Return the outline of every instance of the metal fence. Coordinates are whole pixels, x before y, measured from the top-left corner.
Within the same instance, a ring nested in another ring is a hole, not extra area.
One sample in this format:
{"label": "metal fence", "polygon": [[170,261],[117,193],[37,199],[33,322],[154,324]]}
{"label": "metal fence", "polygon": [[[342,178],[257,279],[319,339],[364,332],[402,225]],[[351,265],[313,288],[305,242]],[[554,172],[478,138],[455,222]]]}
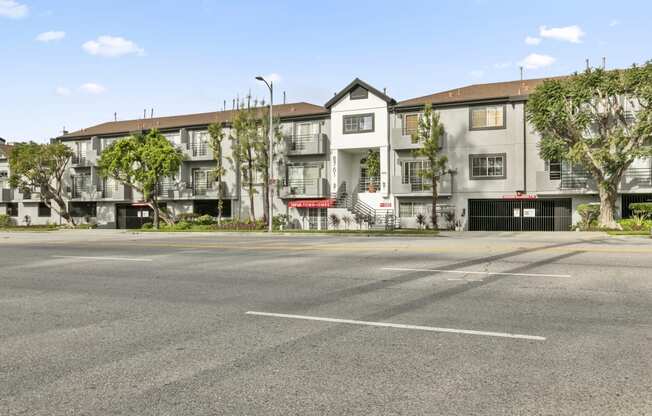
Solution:
{"label": "metal fence", "polygon": [[469,231],[570,231],[572,224],[572,204],[570,198],[560,199],[516,200],[491,200],[473,199],[469,200]]}

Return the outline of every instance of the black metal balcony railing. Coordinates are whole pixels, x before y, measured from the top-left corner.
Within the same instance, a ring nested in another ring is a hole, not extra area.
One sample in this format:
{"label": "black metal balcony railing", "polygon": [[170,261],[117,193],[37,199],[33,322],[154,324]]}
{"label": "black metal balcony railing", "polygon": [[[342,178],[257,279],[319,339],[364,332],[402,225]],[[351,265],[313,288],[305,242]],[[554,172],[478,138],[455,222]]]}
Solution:
{"label": "black metal balcony railing", "polygon": [[210,191],[216,188],[216,182],[205,179],[200,180],[195,180],[192,185],[193,195],[198,196],[205,196]]}
{"label": "black metal balcony railing", "polygon": [[325,185],[325,178],[318,178],[292,179],[286,179],[283,184],[286,189],[286,196],[323,196],[327,191],[327,185]]}
{"label": "black metal balcony railing", "polygon": [[370,177],[364,176],[366,177],[360,177],[359,179],[358,188],[358,192],[368,192],[368,191],[372,184],[376,190],[380,189],[379,183],[380,185],[379,177]]}
{"label": "black metal balcony railing", "polygon": [[286,137],[287,151],[292,154],[316,153],[320,151],[319,140],[320,142],[320,134],[306,134],[304,135],[292,135]]}
{"label": "black metal balcony railing", "polygon": [[86,165],[87,163],[86,155],[84,154],[74,154],[72,158],[72,164],[75,165]]}
{"label": "black metal balcony railing", "polygon": [[192,143],[190,146],[191,153],[193,157],[200,157],[207,156],[209,153],[209,148],[208,143],[202,142],[198,143]]}
{"label": "black metal balcony railing", "polygon": [[431,190],[431,182],[427,180],[423,179],[419,177],[415,178],[405,177],[403,179],[403,184],[409,185],[411,192],[423,192]]}
{"label": "black metal balcony railing", "polygon": [[97,190],[93,188],[90,176],[84,175],[82,176],[75,176],[71,177],[72,186],[71,193],[71,198],[80,198],[84,192],[88,193],[92,193]]}

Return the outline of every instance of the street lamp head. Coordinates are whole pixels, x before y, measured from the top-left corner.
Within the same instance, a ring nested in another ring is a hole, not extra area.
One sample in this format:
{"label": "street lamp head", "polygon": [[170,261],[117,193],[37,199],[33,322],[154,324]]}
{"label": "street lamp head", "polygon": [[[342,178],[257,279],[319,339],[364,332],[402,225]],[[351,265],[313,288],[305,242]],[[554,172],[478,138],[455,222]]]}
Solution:
{"label": "street lamp head", "polygon": [[265,81],[263,77],[261,76],[256,76],[255,79],[259,81]]}

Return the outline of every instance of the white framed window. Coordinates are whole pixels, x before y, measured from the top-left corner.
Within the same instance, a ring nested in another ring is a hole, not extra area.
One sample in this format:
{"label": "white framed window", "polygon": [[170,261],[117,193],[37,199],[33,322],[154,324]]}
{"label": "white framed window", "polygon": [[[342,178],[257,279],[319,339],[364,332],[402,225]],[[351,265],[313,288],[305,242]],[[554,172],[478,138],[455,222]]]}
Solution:
{"label": "white framed window", "polygon": [[487,154],[485,155],[470,155],[470,179],[502,179],[506,178],[506,154]]}
{"label": "white framed window", "polygon": [[477,106],[469,108],[469,129],[472,130],[497,129],[505,128],[506,118],[505,105],[489,105],[487,106]]}

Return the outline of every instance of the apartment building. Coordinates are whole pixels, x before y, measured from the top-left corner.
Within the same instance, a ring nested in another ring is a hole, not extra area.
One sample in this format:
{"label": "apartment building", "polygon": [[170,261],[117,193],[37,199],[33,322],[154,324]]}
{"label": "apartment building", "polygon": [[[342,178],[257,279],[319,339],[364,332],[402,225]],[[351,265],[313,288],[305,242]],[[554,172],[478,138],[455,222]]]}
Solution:
{"label": "apartment building", "polygon": [[[450,172],[439,184],[438,226],[470,230],[519,230],[566,231],[578,220],[576,209],[578,204],[598,201],[597,189],[587,173],[568,164],[542,160],[538,154],[538,135],[527,122],[525,112],[528,96],[544,79],[536,79],[473,85],[400,101],[357,78],[322,106],[302,102],[275,106],[273,111],[280,118],[283,143],[275,151],[273,205],[275,214],[287,214],[291,228],[324,229],[333,227],[328,218],[331,214],[361,220],[347,227],[415,227],[417,215],[431,216],[431,192],[429,184],[418,175],[427,162],[413,153],[421,144],[412,139],[425,105],[430,104],[439,114],[445,129],[442,150],[449,158]],[[81,221],[93,221],[103,228],[135,228],[150,220],[151,213],[137,192],[115,181],[99,178],[96,163],[103,149],[119,138],[156,128],[184,152],[186,159],[176,176],[161,183],[160,199],[172,214],[190,213],[215,214],[219,196],[211,170],[215,164],[207,142],[207,126],[216,122],[223,124],[228,138],[235,111],[216,112],[103,123],[55,138],[73,149],[74,155],[66,181],[70,211]],[[652,200],[652,165],[649,159],[637,161],[626,173],[620,187],[622,216],[631,215],[627,207],[630,202]],[[60,222],[33,197],[4,186],[0,210],[13,213],[18,219],[28,214],[34,222]],[[227,174],[223,179],[223,203],[226,216],[248,217],[251,199],[226,161]],[[380,152],[380,173],[377,178],[367,175],[365,161],[370,150]],[[261,185],[257,185],[253,208],[257,217],[262,217]],[[224,155],[230,155],[230,140],[225,140]],[[5,168],[0,154],[0,176]]]}

